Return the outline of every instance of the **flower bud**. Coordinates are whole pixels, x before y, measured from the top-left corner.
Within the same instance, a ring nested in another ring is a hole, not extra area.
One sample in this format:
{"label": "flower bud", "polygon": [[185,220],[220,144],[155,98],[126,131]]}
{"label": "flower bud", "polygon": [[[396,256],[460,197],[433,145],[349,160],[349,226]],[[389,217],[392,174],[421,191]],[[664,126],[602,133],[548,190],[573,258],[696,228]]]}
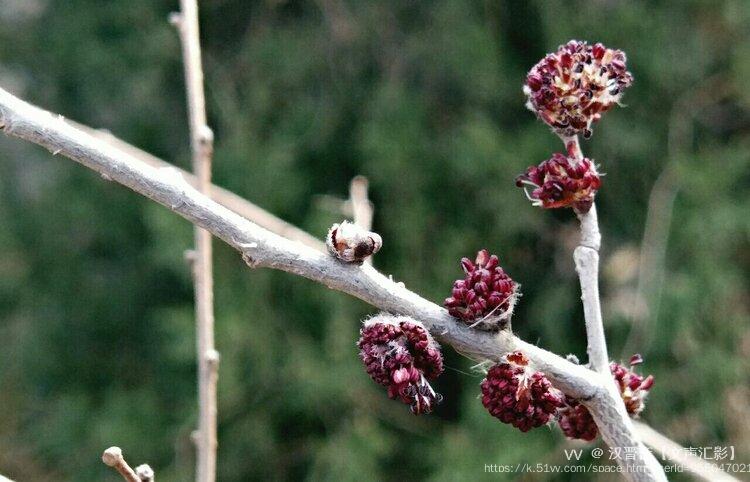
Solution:
{"label": "flower bud", "polygon": [[643,362],[642,357],[637,354],[630,358],[630,370],[615,362],[611,362],[610,366],[610,370],[620,391],[622,397],[628,412],[633,416],[637,416],[642,412],[645,407],[645,400],[654,383],[654,377],[651,375],[644,377],[634,372],[633,367]]}
{"label": "flower bud", "polygon": [[581,133],[587,138],[591,135],[592,124],[600,119],[602,114],[619,102],[623,91],[633,83],[633,75],[626,70],[626,57],[623,51],[610,49],[599,43],[592,46],[582,41],[571,40],[567,44],[560,46],[556,52],[549,54],[532,68],[528,74],[523,90],[528,99],[527,107],[558,133],[565,136],[570,136]]}
{"label": "flower bud", "polygon": [[490,254],[486,249],[478,252],[474,263],[466,257],[461,260],[461,265],[465,273],[465,278],[455,281],[451,292],[451,296],[445,300],[444,304],[451,315],[463,321],[468,325],[490,331],[498,330],[511,318],[513,309],[518,297],[518,285],[504,271],[499,265],[498,257]]}
{"label": "flower bud", "polygon": [[507,356],[508,363],[498,363],[490,369],[481,384],[482,396],[482,403],[492,416],[498,418],[501,422],[513,425],[523,432],[547,424],[552,416],[564,405],[564,397],[560,391],[554,388],[543,373],[530,370],[528,366],[528,362],[522,353],[516,352]]}
{"label": "flower bud", "polygon": [[588,409],[577,400],[566,396],[565,407],[558,412],[558,423],[565,436],[571,439],[578,439],[588,441],[593,441],[598,435],[598,429]]}
{"label": "flower bud", "polygon": [[[645,399],[654,382],[654,377],[650,375],[644,378],[632,371],[633,367],[643,362],[643,358],[637,353],[630,358],[630,370],[615,362],[611,362],[610,368],[628,413],[633,417],[637,417],[645,407]],[[566,396],[565,407],[558,412],[558,422],[564,434],[569,438],[590,441],[596,438],[598,430],[588,409],[577,400]]]}
{"label": "flower bud", "polygon": [[358,345],[366,371],[375,382],[386,387],[390,398],[400,400],[409,405],[414,414],[429,413],[435,405],[442,401],[442,396],[434,391],[427,380],[436,378],[443,372],[443,361],[439,346],[421,323],[408,317],[379,314],[365,322],[361,330]]}
{"label": "flower bud", "polygon": [[551,158],[536,166],[529,167],[525,173],[517,177],[516,182],[517,187],[530,187],[531,193],[527,189],[527,194],[533,205],[548,208],[572,207],[582,213],[588,212],[594,201],[595,194],[601,185],[601,181],[595,166],[591,160],[584,158],[579,161],[571,157],[567,157],[559,153],[555,153]]}
{"label": "flower bud", "polygon": [[342,223],[333,225],[330,229],[327,236],[326,243],[328,249],[333,255],[342,260],[349,263],[356,263],[361,264],[366,258],[379,251],[382,246],[382,238],[376,233],[368,231],[353,223],[344,220]]}

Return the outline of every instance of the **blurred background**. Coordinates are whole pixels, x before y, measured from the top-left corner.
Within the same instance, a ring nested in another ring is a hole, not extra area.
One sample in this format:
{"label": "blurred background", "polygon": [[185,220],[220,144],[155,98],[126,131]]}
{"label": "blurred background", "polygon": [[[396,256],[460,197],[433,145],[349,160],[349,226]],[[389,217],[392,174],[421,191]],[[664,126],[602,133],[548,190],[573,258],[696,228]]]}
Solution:
{"label": "blurred background", "polygon": [[[750,3],[742,0],[638,1],[282,1],[213,0],[200,2],[209,121],[216,134],[214,181],[318,236],[343,217],[334,198],[346,198],[351,177],[366,174],[376,209],[374,227],[385,239],[374,265],[439,304],[461,273],[458,260],[488,247],[524,290],[512,324],[520,337],[558,353],[575,353],[585,361],[585,333],[572,254],[578,228],[572,212],[536,210],[513,184],[516,175],[563,146],[525,107],[520,87],[529,68],[546,53],[574,37],[625,50],[636,81],[619,108],[605,115],[583,148],[607,173],[597,201],[604,238],[602,284],[606,329],[613,359],[624,360],[637,351],[646,359],[639,371],[657,376],[643,419],[687,447],[734,446],[736,462],[750,463],[750,335],[748,285],[750,262]],[[194,461],[190,434],[197,422],[192,284],[183,253],[192,246],[192,226],[176,215],[70,161],[26,143],[2,137],[0,149],[0,473],[21,480],[119,480],[98,458],[105,447],[119,444],[132,464],[151,463],[161,482],[191,480]],[[217,344],[222,356],[219,391],[219,480],[495,480],[510,476],[484,473],[484,464],[565,463],[563,448],[584,447],[564,440],[558,429],[540,429],[524,435],[488,416],[478,399],[480,375],[471,370],[473,363],[446,348],[448,370],[435,384],[446,400],[431,416],[415,417],[366,376],[355,350],[360,320],[375,310],[361,302],[285,273],[247,269],[236,252],[215,242]],[[189,144],[180,45],[166,16],[179,7],[177,0],[0,0],[0,85],[20,97],[79,122],[110,131],[129,142],[184,168],[189,166]],[[581,480],[581,476],[524,475],[523,480]]]}

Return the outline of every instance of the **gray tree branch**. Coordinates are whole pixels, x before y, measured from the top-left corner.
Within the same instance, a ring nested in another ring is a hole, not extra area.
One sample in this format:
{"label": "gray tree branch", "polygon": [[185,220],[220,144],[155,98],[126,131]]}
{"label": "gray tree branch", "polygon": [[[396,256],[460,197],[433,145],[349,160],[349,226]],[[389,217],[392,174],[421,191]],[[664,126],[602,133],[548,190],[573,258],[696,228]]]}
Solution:
{"label": "gray tree branch", "polygon": [[[191,260],[194,282],[195,299],[198,377],[199,420],[197,437],[196,482],[214,482],[216,478],[217,438],[217,391],[219,354],[215,348],[214,333],[212,238],[210,232],[196,225],[194,234],[196,247]],[[181,0],[181,12],[169,17],[179,32],[182,48],[188,108],[193,170],[197,180],[197,189],[206,196],[211,190],[211,169],[213,149],[213,133],[207,124],[198,19],[198,0]]]}
{"label": "gray tree branch", "polygon": [[[238,195],[213,183],[208,194],[211,199],[237,213],[243,217],[272,232],[286,238],[300,242],[323,252],[326,250],[324,242],[301,229],[281,219],[257,205]],[[96,129],[67,119],[72,126],[92,136],[105,141],[113,147],[132,156],[153,167],[160,168],[171,168],[177,170],[190,185],[197,188],[198,181],[195,175],[179,168],[151,154],[120,139],[105,129]]]}

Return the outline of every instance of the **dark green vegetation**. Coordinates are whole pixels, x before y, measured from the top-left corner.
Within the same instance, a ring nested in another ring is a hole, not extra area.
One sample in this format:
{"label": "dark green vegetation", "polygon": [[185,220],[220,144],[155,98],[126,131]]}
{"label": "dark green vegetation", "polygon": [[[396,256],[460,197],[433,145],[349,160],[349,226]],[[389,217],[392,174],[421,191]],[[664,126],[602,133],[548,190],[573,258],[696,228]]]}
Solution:
{"label": "dark green vegetation", "polygon": [[[440,303],[460,273],[458,259],[485,247],[496,253],[524,292],[513,323],[518,335],[559,353],[585,354],[582,313],[572,259],[577,227],[572,213],[535,210],[512,181],[519,172],[563,147],[524,107],[521,86],[525,73],[542,55],[574,37],[626,50],[636,82],[623,98],[628,107],[607,113],[583,148],[607,173],[598,201],[604,239],[602,288],[611,353],[620,360],[639,350],[657,380],[643,418],[684,444],[695,446],[735,445],[737,462],[750,462],[748,271],[750,263],[750,89],[750,4],[744,1],[578,2],[341,1],[308,2],[212,0],[201,10],[210,123],[216,131],[215,181],[319,236],[343,216],[328,210],[319,195],[345,196],[352,175],[367,174],[376,208],[375,227],[385,242],[374,263],[428,298]],[[190,436],[196,413],[192,287],[182,253],[192,245],[192,226],[170,212],[65,159],[19,141],[2,138],[0,150],[0,472],[26,480],[117,480],[98,459],[104,447],[118,443],[132,463],[151,462],[161,482],[190,480],[194,466]],[[446,348],[448,369],[435,386],[446,398],[433,415],[416,418],[367,378],[354,350],[359,320],[374,310],[356,300],[283,273],[248,270],[236,253],[216,243],[217,346],[221,352],[219,480],[392,479],[469,480],[485,477],[484,464],[565,463],[560,431],[540,429],[525,435],[489,417],[477,399],[481,377],[471,373],[471,363]],[[167,16],[179,2],[143,0],[7,0],[0,11],[0,85],[25,99],[88,125],[108,128],[122,138],[181,166],[190,165],[180,48]],[[660,175],[657,220],[672,217],[672,224],[656,223],[655,260],[644,284],[650,315],[634,302],[638,261],[650,193]],[[658,245],[666,239],[663,263]]]}

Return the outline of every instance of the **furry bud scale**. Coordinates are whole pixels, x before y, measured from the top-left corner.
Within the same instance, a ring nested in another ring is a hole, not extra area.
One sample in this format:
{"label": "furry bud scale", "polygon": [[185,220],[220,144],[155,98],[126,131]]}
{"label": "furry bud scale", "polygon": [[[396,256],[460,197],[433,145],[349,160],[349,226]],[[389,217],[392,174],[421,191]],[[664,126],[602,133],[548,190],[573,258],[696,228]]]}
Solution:
{"label": "furry bud scale", "polygon": [[333,225],[330,229],[326,238],[326,245],[330,253],[345,262],[361,264],[366,258],[379,251],[382,246],[382,238],[376,233],[368,231],[353,223],[344,220],[342,223]]}

